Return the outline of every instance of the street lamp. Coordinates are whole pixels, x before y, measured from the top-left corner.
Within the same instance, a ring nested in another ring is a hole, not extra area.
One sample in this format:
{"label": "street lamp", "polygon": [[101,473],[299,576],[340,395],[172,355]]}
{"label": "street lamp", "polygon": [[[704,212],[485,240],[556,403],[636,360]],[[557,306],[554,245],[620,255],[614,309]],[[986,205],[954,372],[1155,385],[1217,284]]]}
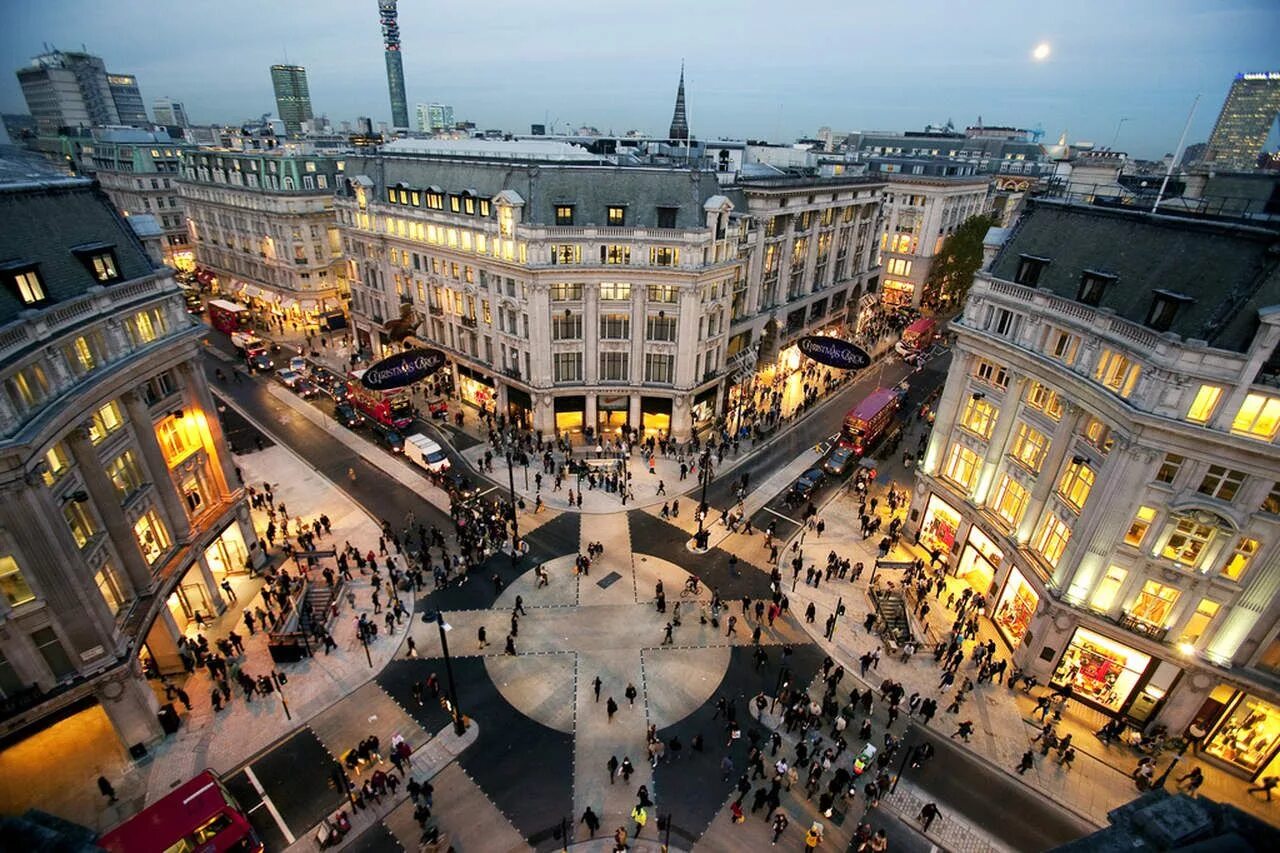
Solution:
{"label": "street lamp", "polygon": [[1161,774],[1161,775],[1154,780],[1152,784],[1153,789],[1163,788],[1168,778],[1191,744],[1190,740],[1184,736],[1181,745],[1169,764]]}
{"label": "street lamp", "polygon": [[272,670],[270,678],[276,690],[280,697],[281,703],[287,720],[292,720],[291,716],[285,696],[283,692],[283,686],[287,681],[287,677],[275,670]]}
{"label": "street lamp", "polygon": [[518,565],[519,555],[518,513],[516,495],[514,488],[514,458],[509,444],[506,451],[506,459],[508,466],[512,532],[512,541],[511,562],[513,569]]}
{"label": "street lamp", "polygon": [[771,714],[776,710],[776,706],[779,696],[784,685],[789,685],[789,680],[785,680],[789,674],[789,667],[783,663],[780,669],[773,700],[770,710]]}
{"label": "street lamp", "polygon": [[456,689],[448,646],[446,633],[449,628],[444,621],[442,611],[436,611],[435,618],[438,628],[446,670],[450,699],[450,707],[453,718],[454,730],[456,734],[460,736],[464,734],[466,730],[458,704]]}
{"label": "street lamp", "polygon": [[698,513],[698,529],[695,535],[695,541],[700,548],[704,546],[705,539],[704,522],[708,510],[707,501],[707,495],[708,483],[712,476],[712,472],[710,468],[711,451],[707,450],[702,453],[698,463],[700,467],[700,476],[702,487],[700,503]]}

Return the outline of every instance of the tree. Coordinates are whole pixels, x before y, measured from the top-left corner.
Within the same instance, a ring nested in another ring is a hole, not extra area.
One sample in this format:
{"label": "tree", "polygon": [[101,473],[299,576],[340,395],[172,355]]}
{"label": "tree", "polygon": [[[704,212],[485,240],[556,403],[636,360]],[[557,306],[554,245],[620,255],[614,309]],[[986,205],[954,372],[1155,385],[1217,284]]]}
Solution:
{"label": "tree", "polygon": [[997,219],[992,215],[981,214],[969,218],[944,240],[940,250],[934,257],[924,285],[924,294],[943,304],[957,304],[963,301],[982,262],[984,238],[989,228],[997,224]]}

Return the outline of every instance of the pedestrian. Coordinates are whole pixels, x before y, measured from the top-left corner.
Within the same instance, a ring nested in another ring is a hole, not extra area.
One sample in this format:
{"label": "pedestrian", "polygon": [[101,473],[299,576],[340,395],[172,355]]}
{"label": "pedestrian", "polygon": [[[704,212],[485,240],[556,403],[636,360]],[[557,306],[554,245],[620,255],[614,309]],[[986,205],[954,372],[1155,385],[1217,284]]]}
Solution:
{"label": "pedestrian", "polygon": [[637,691],[633,683],[628,683],[626,690],[624,691],[624,695],[627,699],[630,705],[634,706],[634,702],[637,695]]}
{"label": "pedestrian", "polygon": [[935,802],[929,802],[923,806],[918,817],[923,826],[923,832],[927,833],[931,825],[940,815],[940,810]]}
{"label": "pedestrian", "polygon": [[478,647],[481,650],[487,647],[488,643],[487,640],[486,629],[483,625],[477,629]]}
{"label": "pedestrian", "polygon": [[607,763],[610,779],[610,785],[614,784],[614,779],[618,772],[620,765],[616,755],[612,755]]}
{"label": "pedestrian", "polygon": [[773,838],[771,843],[776,846],[778,841],[789,825],[789,820],[784,812],[779,811],[774,815],[772,824]]}
{"label": "pedestrian", "polygon": [[1017,774],[1022,775],[1034,766],[1034,751],[1029,749],[1024,752],[1017,768]]}
{"label": "pedestrian", "polygon": [[105,776],[99,775],[97,782],[99,789],[102,795],[108,798],[109,805],[117,802],[117,796],[113,786]]}
{"label": "pedestrian", "polygon": [[1178,778],[1177,783],[1177,787],[1193,795],[1204,782],[1203,770],[1199,767],[1195,767],[1188,773]]}
{"label": "pedestrian", "polygon": [[595,700],[598,703],[600,696],[602,685],[602,681],[599,675],[597,675],[592,683],[593,684]]}
{"label": "pedestrian", "polygon": [[[967,720],[960,723],[956,732],[951,735],[951,738],[961,737],[967,744],[975,726],[971,720]],[[1030,749],[1027,754],[1031,754]]]}
{"label": "pedestrian", "polygon": [[620,770],[625,782],[629,783],[631,776],[635,771],[629,757],[625,757],[620,767]]}
{"label": "pedestrian", "polygon": [[611,724],[614,715],[618,711],[618,706],[613,697],[609,697],[606,704],[608,720]]}
{"label": "pedestrian", "polygon": [[595,833],[600,828],[600,821],[589,805],[582,815],[580,822],[586,825],[589,831],[589,837],[593,838]]}
{"label": "pedestrian", "polygon": [[1280,776],[1271,775],[1263,777],[1260,785],[1247,788],[1247,793],[1261,792],[1265,793],[1268,803],[1272,799],[1271,794],[1272,790],[1280,783]]}
{"label": "pedestrian", "polygon": [[631,810],[631,817],[635,824],[635,828],[634,837],[638,838],[647,821],[647,813],[644,807],[637,805]]}

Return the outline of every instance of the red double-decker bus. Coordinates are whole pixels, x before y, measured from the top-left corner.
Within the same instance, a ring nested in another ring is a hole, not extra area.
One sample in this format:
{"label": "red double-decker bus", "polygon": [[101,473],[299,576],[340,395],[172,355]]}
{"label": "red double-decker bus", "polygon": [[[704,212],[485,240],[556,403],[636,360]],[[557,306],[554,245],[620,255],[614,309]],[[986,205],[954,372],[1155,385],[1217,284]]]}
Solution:
{"label": "red double-decker bus", "polygon": [[225,333],[230,334],[250,328],[251,324],[250,312],[247,307],[238,303],[220,299],[213,299],[208,302],[208,311],[211,326]]}
{"label": "red double-decker bus", "polygon": [[261,853],[264,847],[246,816],[213,771],[206,770],[100,837],[97,844],[110,853],[167,853],[172,850],[187,853]]}
{"label": "red double-decker bus", "polygon": [[850,447],[860,456],[866,455],[867,451],[894,423],[904,395],[900,388],[879,388],[870,394],[846,415],[842,432],[841,442]]}
{"label": "red double-decker bus", "polygon": [[366,370],[361,369],[348,373],[348,389],[350,402],[366,416],[381,424],[398,430],[409,426],[413,417],[413,411],[408,396],[401,390],[374,391],[366,388],[360,380]]}

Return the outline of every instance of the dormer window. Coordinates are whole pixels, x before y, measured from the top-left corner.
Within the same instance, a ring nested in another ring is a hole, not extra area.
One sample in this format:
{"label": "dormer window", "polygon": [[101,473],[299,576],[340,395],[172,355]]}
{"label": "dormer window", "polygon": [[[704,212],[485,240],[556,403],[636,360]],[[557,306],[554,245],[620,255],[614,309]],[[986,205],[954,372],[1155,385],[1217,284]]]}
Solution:
{"label": "dormer window", "polygon": [[656,208],[656,225],[660,228],[677,228],[677,222],[678,208],[670,206],[660,206]]}
{"label": "dormer window", "polygon": [[1116,275],[1089,270],[1082,273],[1077,299],[1081,303],[1092,306],[1100,305],[1107,288],[1118,280]]}
{"label": "dormer window", "polygon": [[573,225],[574,217],[574,209],[573,205],[555,205],[555,224],[558,226],[569,226]]}
{"label": "dormer window", "polygon": [[19,262],[0,266],[0,270],[11,289],[24,306],[38,306],[49,298],[38,272],[37,265]]}
{"label": "dormer window", "polygon": [[608,206],[607,211],[607,224],[610,226],[619,227],[625,225],[625,206],[617,205],[619,206]]}
{"label": "dormer window", "polygon": [[1163,290],[1155,290],[1153,294],[1153,301],[1145,325],[1157,331],[1168,331],[1178,311],[1181,307],[1194,301],[1191,297]]}
{"label": "dormer window", "polygon": [[1044,270],[1050,264],[1050,259],[1024,254],[1019,256],[1019,262],[1015,274],[1015,282],[1030,287],[1036,287]]}

